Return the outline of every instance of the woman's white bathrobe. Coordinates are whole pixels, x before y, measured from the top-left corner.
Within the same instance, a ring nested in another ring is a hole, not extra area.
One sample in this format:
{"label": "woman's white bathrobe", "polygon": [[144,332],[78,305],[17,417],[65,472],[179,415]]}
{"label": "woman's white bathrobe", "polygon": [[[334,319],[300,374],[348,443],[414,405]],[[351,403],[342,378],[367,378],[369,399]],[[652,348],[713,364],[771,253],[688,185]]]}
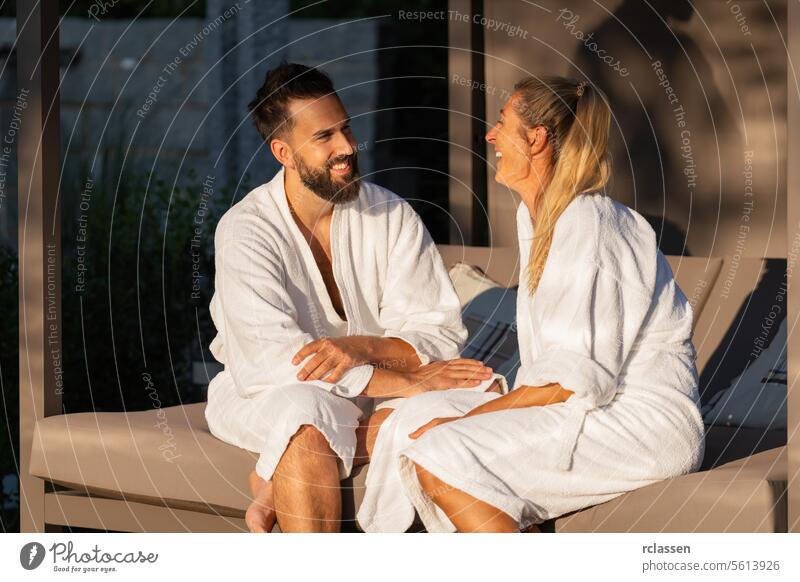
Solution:
{"label": "woman's white bathrobe", "polygon": [[355,432],[359,419],[371,409],[371,401],[359,396],[371,378],[374,368],[366,364],[349,370],[337,384],[320,381],[299,382],[295,377],[301,366],[292,365],[291,358],[302,346],[315,339],[345,335],[372,335],[401,338],[413,346],[423,364],[433,360],[457,358],[467,334],[460,318],[460,305],[439,253],[421,221],[410,205],[389,191],[373,184],[363,183],[357,200],[334,207],[331,225],[332,270],[341,295],[347,321],[343,321],[335,311],[312,253],[291,215],[284,189],[283,169],[270,182],[256,188],[222,216],[215,234],[216,267],[215,290],[209,309],[218,332],[210,347],[214,357],[226,366],[209,384],[206,417],[211,433],[225,442],[260,454],[255,471],[269,480],[289,441],[302,424],[312,424],[322,432],[339,458],[342,478],[350,474],[356,443]]}
{"label": "woman's white bathrobe", "polygon": [[[627,491],[698,469],[703,455],[703,424],[698,408],[698,380],[691,336],[693,314],[687,299],[675,283],[669,265],[657,247],[654,231],[639,214],[599,192],[578,196],[558,219],[551,248],[537,291],[530,297],[524,269],[520,276],[517,311],[521,364],[514,387],[558,383],[575,393],[565,403],[502,411],[461,419],[431,430],[401,452],[398,469],[405,491],[429,531],[454,531],[451,521],[422,493],[412,463],[417,463],[451,485],[506,512],[524,527],[611,499]],[[436,416],[460,415],[498,395],[472,394],[465,398],[456,391],[441,395],[426,395]],[[521,264],[528,264],[533,228],[527,209],[521,204],[517,216]],[[419,420],[419,408],[404,410],[402,405],[393,416],[404,432]],[[390,530],[372,519],[370,530]],[[402,417],[418,417],[411,423]]]}

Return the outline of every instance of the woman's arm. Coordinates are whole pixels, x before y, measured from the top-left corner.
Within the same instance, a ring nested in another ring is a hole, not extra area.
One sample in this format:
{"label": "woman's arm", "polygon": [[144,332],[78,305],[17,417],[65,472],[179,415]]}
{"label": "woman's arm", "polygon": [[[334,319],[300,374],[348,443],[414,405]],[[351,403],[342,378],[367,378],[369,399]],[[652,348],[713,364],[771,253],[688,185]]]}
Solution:
{"label": "woman's arm", "polygon": [[525,408],[537,406],[543,406],[563,402],[570,398],[575,392],[566,389],[556,382],[539,387],[521,386],[505,395],[490,401],[473,409],[461,417],[436,418],[409,434],[411,438],[415,439],[434,427],[460,419],[487,413],[517,408]]}
{"label": "woman's arm", "polygon": [[540,387],[521,386],[505,395],[484,404],[466,413],[463,417],[468,417],[508,409],[542,406],[563,402],[575,393],[566,389],[556,382]]}

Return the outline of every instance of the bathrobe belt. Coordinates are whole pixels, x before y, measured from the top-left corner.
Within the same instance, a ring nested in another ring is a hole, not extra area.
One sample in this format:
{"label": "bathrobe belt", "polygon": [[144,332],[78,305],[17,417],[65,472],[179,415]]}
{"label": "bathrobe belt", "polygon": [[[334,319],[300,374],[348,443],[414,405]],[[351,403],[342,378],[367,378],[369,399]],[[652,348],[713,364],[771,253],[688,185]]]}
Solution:
{"label": "bathrobe belt", "polygon": [[573,454],[577,441],[582,430],[586,415],[590,411],[596,407],[589,399],[581,398],[574,401],[567,401],[570,411],[562,426],[561,434],[559,440],[561,444],[556,457],[557,468],[561,470],[570,470],[572,461]]}

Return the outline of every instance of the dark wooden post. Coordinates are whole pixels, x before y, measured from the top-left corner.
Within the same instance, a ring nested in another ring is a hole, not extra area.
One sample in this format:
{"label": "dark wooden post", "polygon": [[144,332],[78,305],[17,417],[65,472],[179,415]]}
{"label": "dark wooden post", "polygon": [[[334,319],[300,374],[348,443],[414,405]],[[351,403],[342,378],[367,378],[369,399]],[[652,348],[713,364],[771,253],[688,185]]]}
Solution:
{"label": "dark wooden post", "polygon": [[20,527],[22,532],[45,532],[44,480],[29,475],[31,445],[37,437],[35,426],[38,419],[61,413],[62,366],[60,214],[58,200],[60,157],[59,112],[59,37],[58,32],[59,2],[17,0],[17,42],[18,100],[22,104],[18,148],[19,246],[19,286],[20,316],[19,328],[20,452]]}
{"label": "dark wooden post", "polygon": [[[788,282],[788,338],[787,353],[789,373],[787,377],[788,397],[787,403],[788,419],[787,429],[788,451],[788,532],[800,532],[800,325],[800,257],[794,257],[797,261]],[[796,162],[800,157],[800,39],[796,33],[800,24],[800,3],[789,1],[787,23],[788,54],[787,63],[787,161],[787,219],[787,269],[792,263],[792,248],[797,248],[796,241],[800,234],[800,168]]]}

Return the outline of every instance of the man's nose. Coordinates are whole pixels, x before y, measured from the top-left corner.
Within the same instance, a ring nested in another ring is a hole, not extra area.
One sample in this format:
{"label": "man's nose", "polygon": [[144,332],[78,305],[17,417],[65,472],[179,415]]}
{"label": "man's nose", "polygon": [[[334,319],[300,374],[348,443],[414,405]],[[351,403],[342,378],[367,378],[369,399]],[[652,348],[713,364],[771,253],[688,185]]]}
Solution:
{"label": "man's nose", "polygon": [[336,143],[335,141],[336,155],[339,156],[343,155],[350,156],[355,152],[355,142],[350,136],[346,135],[342,132],[336,133]]}

